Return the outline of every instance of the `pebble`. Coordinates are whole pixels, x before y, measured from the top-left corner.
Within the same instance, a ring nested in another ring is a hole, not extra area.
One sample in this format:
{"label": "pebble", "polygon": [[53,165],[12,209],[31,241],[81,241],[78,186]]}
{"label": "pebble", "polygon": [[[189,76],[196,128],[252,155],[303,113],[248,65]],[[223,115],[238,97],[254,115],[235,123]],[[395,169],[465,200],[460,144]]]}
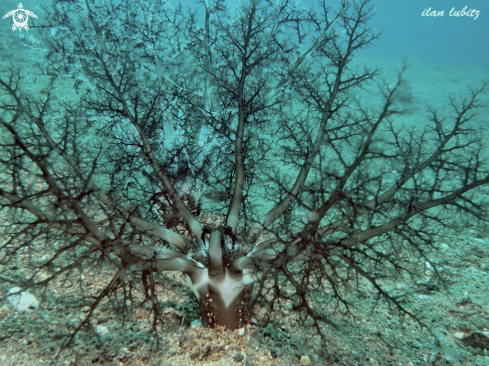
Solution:
{"label": "pebble", "polygon": [[275,358],[281,357],[283,355],[283,351],[280,349],[272,349],[271,352],[272,357]]}
{"label": "pebble", "polygon": [[190,327],[193,328],[197,328],[202,327],[202,324],[200,320],[196,319],[197,320],[194,320],[190,323]]}
{"label": "pebble", "polygon": [[100,325],[99,325],[95,328],[98,335],[101,336],[108,334],[109,332],[108,328],[104,326]]}
{"label": "pebble", "polygon": [[306,366],[311,364],[311,360],[309,356],[305,355],[303,355],[300,360],[300,365]]}
{"label": "pebble", "polygon": [[13,310],[20,312],[25,312],[32,311],[37,309],[39,305],[39,301],[37,300],[35,296],[26,291],[20,292],[22,288],[16,287],[12,287],[8,292],[7,300],[8,300]]}

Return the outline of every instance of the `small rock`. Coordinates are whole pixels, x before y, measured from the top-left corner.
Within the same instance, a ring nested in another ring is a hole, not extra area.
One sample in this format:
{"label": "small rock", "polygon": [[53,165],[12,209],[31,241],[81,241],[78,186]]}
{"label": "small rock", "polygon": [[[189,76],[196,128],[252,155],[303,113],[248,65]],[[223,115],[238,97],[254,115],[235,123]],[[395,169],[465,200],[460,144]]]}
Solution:
{"label": "small rock", "polygon": [[100,325],[98,325],[95,329],[97,334],[100,336],[102,336],[108,334],[109,332],[108,328],[104,326]]}
{"label": "small rock", "polygon": [[271,354],[273,358],[277,358],[282,356],[283,354],[282,350],[280,349],[273,349],[272,351],[271,349]]}
{"label": "small rock", "polygon": [[97,324],[101,324],[106,323],[110,320],[110,317],[106,316],[98,316],[100,317],[96,317],[95,319],[97,323]]}
{"label": "small rock", "polygon": [[416,341],[415,341],[413,342],[412,343],[412,347],[418,349],[424,348],[423,347],[423,346],[420,342]]}
{"label": "small rock", "polygon": [[462,339],[466,338],[466,333],[461,331],[460,331],[453,333],[453,336],[458,339],[460,340],[464,340]]}
{"label": "small rock", "polygon": [[245,328],[243,327],[244,328],[239,328],[238,331],[239,336],[242,336],[245,332]]}
{"label": "small rock", "polygon": [[300,365],[306,366],[311,364],[311,360],[309,356],[305,355],[303,355],[300,360]]}
{"label": "small rock", "polygon": [[21,293],[21,288],[15,287],[10,289],[7,293],[8,293],[7,299],[14,310],[19,312],[23,312],[32,311],[37,309],[39,305],[39,301],[35,297],[35,296],[26,291]]}
{"label": "small rock", "polygon": [[244,356],[242,354],[238,354],[240,355],[233,356],[234,361],[236,362],[240,362],[244,360]]}
{"label": "small rock", "polygon": [[194,320],[190,323],[190,327],[193,328],[197,328],[202,327],[202,324],[200,320],[196,319],[197,320]]}

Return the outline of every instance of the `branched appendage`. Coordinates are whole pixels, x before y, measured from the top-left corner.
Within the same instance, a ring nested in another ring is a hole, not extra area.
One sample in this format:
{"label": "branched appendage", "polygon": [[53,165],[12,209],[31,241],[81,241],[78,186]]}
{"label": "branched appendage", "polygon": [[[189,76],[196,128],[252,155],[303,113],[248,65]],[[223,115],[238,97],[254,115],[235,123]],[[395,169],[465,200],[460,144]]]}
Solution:
{"label": "branched appendage", "polygon": [[[45,93],[38,96],[23,94],[23,78],[18,71],[0,79],[0,151],[0,209],[10,224],[2,229],[1,266],[30,254],[28,279],[8,279],[23,287],[47,286],[78,273],[111,272],[99,293],[82,293],[83,305],[91,309],[65,345],[69,347],[78,332],[89,326],[94,310],[117,298],[125,309],[127,300],[150,305],[154,333],[163,323],[158,295],[162,272],[179,271],[198,300],[203,326],[236,329],[246,325],[255,304],[263,308],[268,321],[285,301],[313,323],[325,343],[324,324],[334,326],[334,316],[355,315],[353,293],[385,300],[423,325],[423,318],[413,313],[384,282],[394,274],[413,281],[446,231],[454,229],[454,220],[487,222],[489,172],[486,147],[475,122],[475,113],[489,84],[471,92],[467,101],[451,101],[451,112],[433,112],[424,130],[401,128],[404,111],[397,95],[404,82],[405,67],[393,87],[379,92],[384,102],[377,112],[350,103],[349,93],[377,75],[377,70],[356,70],[350,63],[354,55],[378,36],[368,24],[371,13],[368,1],[345,2],[336,14],[321,1],[318,10],[300,10],[288,2],[249,1],[230,14],[222,0],[205,2],[205,28],[199,28],[196,19],[162,1],[149,5],[124,2],[114,6],[110,0],[95,2],[88,0],[81,3],[58,1],[48,15],[46,29],[56,29],[56,37],[46,33],[52,51],[41,66],[46,77]],[[66,74],[76,80],[70,103],[61,100],[59,93],[66,93]],[[81,14],[76,23],[65,14]],[[211,205],[201,199],[203,195],[216,201]],[[402,256],[414,259],[403,263]]]}

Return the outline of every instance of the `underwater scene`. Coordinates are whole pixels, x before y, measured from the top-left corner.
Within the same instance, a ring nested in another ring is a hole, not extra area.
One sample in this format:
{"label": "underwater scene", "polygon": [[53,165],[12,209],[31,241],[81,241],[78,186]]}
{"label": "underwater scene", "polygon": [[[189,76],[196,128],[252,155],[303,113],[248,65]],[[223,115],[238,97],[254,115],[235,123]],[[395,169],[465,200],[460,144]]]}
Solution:
{"label": "underwater scene", "polygon": [[482,0],[183,0],[32,0],[21,2],[5,0],[1,3],[0,80],[0,365],[133,365],[152,366],[211,365],[278,366],[301,365],[354,366],[489,365],[489,2]]}

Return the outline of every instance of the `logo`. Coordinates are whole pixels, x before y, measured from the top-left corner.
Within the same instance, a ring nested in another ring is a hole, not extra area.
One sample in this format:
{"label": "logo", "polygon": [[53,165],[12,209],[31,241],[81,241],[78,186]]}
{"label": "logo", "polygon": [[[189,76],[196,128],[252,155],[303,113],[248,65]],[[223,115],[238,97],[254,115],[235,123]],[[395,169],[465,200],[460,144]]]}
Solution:
{"label": "logo", "polygon": [[3,17],[4,19],[10,16],[12,16],[13,20],[13,24],[12,29],[14,32],[18,27],[20,32],[23,27],[27,32],[29,28],[28,21],[28,19],[29,15],[37,19],[38,18],[33,12],[23,9],[23,5],[19,2],[18,8],[9,12],[4,16]]}

